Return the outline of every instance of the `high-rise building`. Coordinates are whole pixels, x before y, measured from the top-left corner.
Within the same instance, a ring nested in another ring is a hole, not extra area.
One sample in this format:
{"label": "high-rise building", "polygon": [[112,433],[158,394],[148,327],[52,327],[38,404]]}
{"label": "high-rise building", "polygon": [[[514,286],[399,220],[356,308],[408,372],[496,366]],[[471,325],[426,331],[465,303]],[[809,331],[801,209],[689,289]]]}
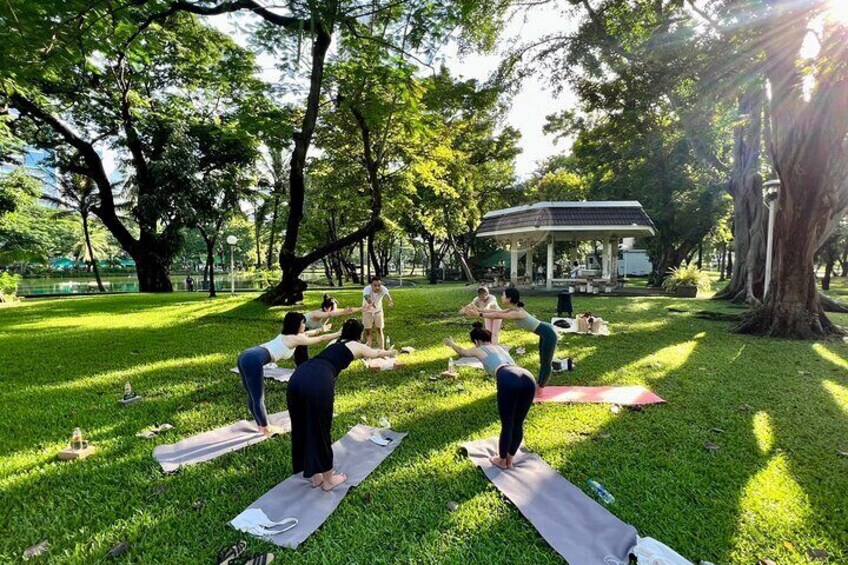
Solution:
{"label": "high-rise building", "polygon": [[50,152],[42,149],[30,148],[26,148],[23,152],[13,155],[8,159],[0,162],[0,178],[22,167],[34,178],[40,181],[42,185],[42,191],[47,194],[55,195],[58,178],[58,173],[55,167],[49,164]]}

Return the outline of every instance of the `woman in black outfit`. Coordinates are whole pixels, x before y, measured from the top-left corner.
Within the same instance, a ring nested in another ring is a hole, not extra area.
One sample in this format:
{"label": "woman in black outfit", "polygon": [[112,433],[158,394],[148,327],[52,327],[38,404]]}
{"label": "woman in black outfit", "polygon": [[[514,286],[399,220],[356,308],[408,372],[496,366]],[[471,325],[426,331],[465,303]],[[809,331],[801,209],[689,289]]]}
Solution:
{"label": "woman in black outfit", "polygon": [[347,477],[343,474],[334,473],[331,431],[333,415],[335,385],[336,377],[356,359],[366,358],[395,357],[397,350],[373,349],[359,342],[363,331],[363,324],[355,319],[348,319],[343,325],[339,340],[331,344],[315,357],[298,366],[290,379],[287,390],[287,401],[291,422],[292,460],[294,474],[302,472],[305,478],[311,478],[313,488],[319,486],[328,491],[344,482]]}

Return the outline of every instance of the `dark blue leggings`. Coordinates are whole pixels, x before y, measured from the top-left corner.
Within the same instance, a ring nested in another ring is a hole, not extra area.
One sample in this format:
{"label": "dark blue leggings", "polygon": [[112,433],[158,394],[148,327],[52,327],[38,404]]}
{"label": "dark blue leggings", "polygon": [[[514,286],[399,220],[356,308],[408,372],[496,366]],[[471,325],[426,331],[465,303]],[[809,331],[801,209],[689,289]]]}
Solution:
{"label": "dark blue leggings", "polygon": [[539,351],[540,367],[538,379],[539,386],[544,387],[550,378],[552,370],[552,362],[556,350],[558,339],[557,334],[552,325],[542,322],[537,327],[534,333],[538,335],[540,339],[539,344]]}
{"label": "dark blue leggings", "polygon": [[523,424],[533,402],[536,391],[536,384],[531,373],[525,369],[512,365],[507,365],[499,369],[496,374],[498,407],[501,424],[501,431],[499,439],[499,457],[503,459],[510,455],[515,455],[523,439]]}
{"label": "dark blue leggings", "polygon": [[268,426],[268,419],[264,399],[264,366],[271,361],[271,356],[267,349],[257,345],[241,353],[238,359],[237,365],[244,387],[248,394],[248,407],[258,426]]}

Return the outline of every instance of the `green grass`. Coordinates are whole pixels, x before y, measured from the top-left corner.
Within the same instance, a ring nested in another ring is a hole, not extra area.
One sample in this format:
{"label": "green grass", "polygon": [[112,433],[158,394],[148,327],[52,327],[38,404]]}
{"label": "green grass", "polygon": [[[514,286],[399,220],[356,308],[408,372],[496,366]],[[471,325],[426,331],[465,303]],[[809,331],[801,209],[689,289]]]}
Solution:
{"label": "green grass", "polygon": [[[454,285],[393,291],[398,306],[387,313],[388,333],[395,344],[416,346],[407,370],[370,374],[357,365],[341,375],[337,389],[334,439],[366,417],[371,424],[383,416],[409,435],[389,459],[348,496],[320,530],[296,551],[282,550],[231,530],[227,522],[291,472],[289,438],[278,438],[166,477],[151,457],[152,447],[248,417],[239,378],[228,372],[238,352],[274,335],[283,310],[268,310],[247,298],[209,300],[190,295],[136,295],[37,301],[0,308],[0,397],[3,406],[0,451],[0,563],[18,562],[25,548],[47,538],[51,545],[43,563],[96,563],[121,539],[131,544],[123,562],[173,564],[210,562],[220,546],[243,537],[253,551],[269,550],[283,563],[558,563],[560,559],[458,449],[461,442],[498,433],[493,381],[480,372],[464,371],[459,381],[427,379],[445,368],[448,351],[440,342],[448,334],[464,339],[469,322],[455,314],[474,292]],[[612,337],[567,336],[558,351],[577,360],[577,371],[554,375],[554,384],[645,384],[670,402],[641,412],[612,413],[607,405],[537,405],[529,412],[526,443],[574,484],[584,488],[590,476],[604,484],[618,500],[610,509],[645,535],[660,539],[689,558],[746,565],[768,557],[781,564],[808,563],[807,548],[827,549],[833,563],[848,560],[848,460],[836,454],[848,448],[848,345],[841,341],[817,343],[769,340],[729,334],[727,325],[667,311],[666,307],[721,308],[719,304],[663,298],[576,297],[575,308],[595,311],[612,322]],[[101,451],[85,461],[60,462],[55,459],[75,425],[81,425]],[[528,347],[519,362],[534,371],[538,369],[534,336],[507,323],[503,341]],[[158,440],[137,439],[133,434],[157,422],[170,422],[177,427]],[[127,378],[146,399],[139,405],[121,409],[117,403]],[[285,385],[268,382],[268,404],[271,411],[285,410]],[[527,308],[541,317],[553,315],[554,297],[530,297]],[[356,303],[358,291],[340,292],[342,305]],[[707,439],[721,446],[715,453],[703,449]],[[316,306],[320,293],[308,293],[308,307]],[[449,500],[460,503],[456,513],[446,510]],[[848,316],[833,317],[848,326]]]}

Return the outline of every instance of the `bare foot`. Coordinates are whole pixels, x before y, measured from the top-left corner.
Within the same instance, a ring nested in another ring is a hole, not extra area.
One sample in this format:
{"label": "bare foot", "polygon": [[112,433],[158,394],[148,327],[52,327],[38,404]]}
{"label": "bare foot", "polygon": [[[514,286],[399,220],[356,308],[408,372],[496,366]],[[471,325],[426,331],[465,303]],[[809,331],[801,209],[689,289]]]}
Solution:
{"label": "bare foot", "polygon": [[508,455],[506,459],[506,463],[508,468],[513,468],[513,455],[509,454]]}
{"label": "bare foot", "polygon": [[316,474],[311,477],[311,486],[312,488],[316,488],[320,486],[324,483],[324,478],[323,474]]}
{"label": "bare foot", "polygon": [[329,477],[325,474],[323,480],[322,488],[326,493],[347,480],[347,476],[343,474],[338,474],[330,472],[332,473]]}
{"label": "bare foot", "polygon": [[259,426],[259,431],[268,437],[272,437],[272,436],[284,434],[285,430],[281,427],[276,425],[270,425],[266,426]]}
{"label": "bare foot", "polygon": [[489,458],[489,459],[492,464],[504,470],[508,469],[508,464],[507,459],[503,459],[498,456],[493,456]]}

